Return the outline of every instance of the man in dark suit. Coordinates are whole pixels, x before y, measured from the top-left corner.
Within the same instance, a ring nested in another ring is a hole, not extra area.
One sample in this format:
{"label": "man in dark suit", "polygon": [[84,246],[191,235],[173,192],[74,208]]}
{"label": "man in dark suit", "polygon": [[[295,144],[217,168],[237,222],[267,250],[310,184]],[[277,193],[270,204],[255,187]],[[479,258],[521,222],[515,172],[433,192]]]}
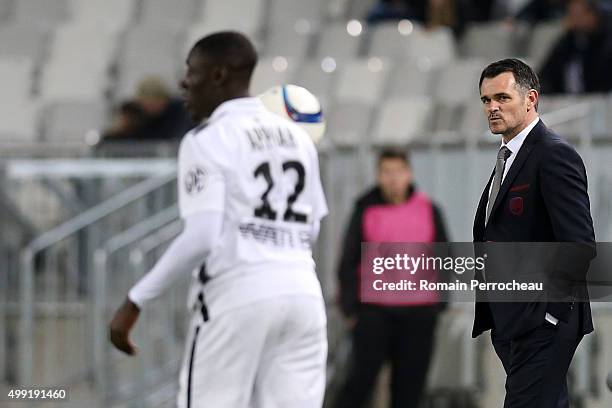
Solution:
{"label": "man in dark suit", "polygon": [[[559,292],[566,292],[559,298],[552,292],[537,300],[517,302],[495,302],[487,292],[477,292],[473,338],[490,329],[494,348],[503,365],[507,375],[504,408],[538,408],[569,407],[566,374],[576,348],[584,335],[593,331],[590,307],[584,281],[576,283],[575,273],[583,273],[594,253],[594,237],[584,164],[575,149],[546,127],[539,117],[537,111],[540,85],[537,76],[529,66],[517,59],[506,59],[491,64],[483,70],[479,84],[481,99],[491,132],[502,136],[502,141],[493,172],[479,202],[473,229],[474,242],[519,243],[523,242],[570,243],[571,248],[553,253],[552,278],[572,280],[573,285],[560,285]],[[496,271],[487,269],[477,276],[483,282]],[[546,292],[554,286],[546,286]]]}

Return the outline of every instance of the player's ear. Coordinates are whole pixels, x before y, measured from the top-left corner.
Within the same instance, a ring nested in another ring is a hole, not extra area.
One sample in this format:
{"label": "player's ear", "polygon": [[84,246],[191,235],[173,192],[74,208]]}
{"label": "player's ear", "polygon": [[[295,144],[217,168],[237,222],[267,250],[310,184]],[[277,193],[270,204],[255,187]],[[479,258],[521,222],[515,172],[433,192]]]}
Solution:
{"label": "player's ear", "polygon": [[212,80],[215,86],[220,86],[224,85],[227,80],[229,73],[227,68],[223,66],[217,66],[212,73]]}

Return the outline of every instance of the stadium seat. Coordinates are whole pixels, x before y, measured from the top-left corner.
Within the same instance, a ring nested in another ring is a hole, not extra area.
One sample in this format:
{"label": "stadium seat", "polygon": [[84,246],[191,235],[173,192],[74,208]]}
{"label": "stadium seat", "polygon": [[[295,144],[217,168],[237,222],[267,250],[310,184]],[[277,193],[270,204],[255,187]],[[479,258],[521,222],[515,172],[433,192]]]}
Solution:
{"label": "stadium seat", "polygon": [[408,60],[397,64],[390,74],[386,87],[386,96],[391,97],[402,97],[427,95],[431,95],[432,89],[432,78],[434,71],[427,62],[413,60]]}
{"label": "stadium seat", "polygon": [[390,99],[383,104],[374,125],[373,138],[375,144],[396,144],[404,145],[416,139],[426,136],[431,130],[431,118],[433,103],[430,98],[422,97],[416,98],[396,98]]}
{"label": "stadium seat", "polygon": [[268,3],[270,8],[269,17],[273,22],[280,21],[285,21],[294,22],[300,19],[305,19],[311,21],[318,21],[323,17],[322,4],[327,2],[327,0],[311,0],[307,1],[301,0],[270,0]]}
{"label": "stadium seat", "polygon": [[[215,26],[210,24],[207,22],[196,22],[188,27],[184,37],[183,45],[180,49],[182,50],[181,61],[184,61],[191,47],[200,39],[218,30]],[[242,30],[243,33],[249,37],[257,49],[261,49],[259,42],[259,35],[254,32],[249,32]]]}
{"label": "stadium seat", "polygon": [[3,107],[3,117],[0,123],[0,142],[19,143],[30,143],[38,141],[37,120],[38,105],[35,100],[29,98],[21,100],[17,99],[9,101],[2,100],[0,103]]}
{"label": "stadium seat", "polygon": [[41,121],[44,141],[48,142],[71,143],[85,143],[87,131],[98,130],[104,125],[106,112],[103,100],[76,100],[74,101],[62,101],[50,104],[44,107],[41,112]]}
{"label": "stadium seat", "polygon": [[178,89],[178,84],[180,68],[184,67],[186,57],[181,46],[183,36],[175,30],[161,27],[139,25],[130,28],[127,32],[119,54],[118,63],[118,79],[115,90],[115,98],[120,99],[132,96],[139,81],[146,76],[156,75],[164,79],[171,88]]}
{"label": "stadium seat", "polygon": [[48,38],[47,31],[40,28],[18,24],[9,24],[3,24],[0,28],[0,57],[8,56],[25,57],[30,58],[37,67],[43,60],[48,43],[47,38]]}
{"label": "stadium seat", "polygon": [[434,74],[433,89],[433,94],[434,100],[446,103],[452,105],[459,105],[465,102],[474,101],[478,102],[479,96],[478,83],[480,74],[487,64],[486,61],[478,59],[459,59],[452,64],[441,68]]}
{"label": "stadium seat", "polygon": [[27,24],[48,28],[53,28],[64,22],[70,18],[70,6],[68,0],[18,0],[14,2],[14,21]]}
{"label": "stadium seat", "polygon": [[280,57],[276,57],[264,58],[259,61],[255,69],[251,82],[251,93],[255,95],[259,94],[271,87],[276,85],[288,83],[290,79],[294,77],[294,73],[298,65],[298,61],[290,58],[278,56]]}
{"label": "stadium seat", "polygon": [[361,23],[355,21],[349,24],[358,25],[354,28],[353,35],[349,34],[347,27],[347,23],[341,22],[332,23],[324,26],[318,40],[318,44],[316,48],[315,55],[320,58],[327,57],[332,57],[336,59],[351,59],[357,57],[363,35]]}
{"label": "stadium seat", "polygon": [[2,106],[9,105],[14,101],[21,101],[28,100],[32,94],[32,90],[34,69],[34,65],[31,59],[23,57],[0,56],[0,90],[0,98],[3,102]]}
{"label": "stadium seat", "polygon": [[345,102],[337,103],[328,110],[327,120],[326,137],[329,137],[337,146],[349,146],[358,147],[366,139],[373,111],[373,107],[369,104],[347,101]]}
{"label": "stadium seat", "polygon": [[335,96],[337,100],[344,101],[360,102],[372,104],[376,104],[381,98],[384,91],[385,81],[389,72],[393,69],[393,64],[388,60],[373,57],[368,59],[361,59],[355,60],[347,64],[345,68],[340,72],[340,76],[335,89]]}
{"label": "stadium seat", "polygon": [[477,101],[466,102],[462,110],[463,115],[460,121],[460,131],[468,137],[474,137],[477,139],[482,139],[488,130],[488,125],[483,105]]}
{"label": "stadium seat", "polygon": [[202,8],[198,20],[207,25],[211,32],[220,30],[229,29],[237,30],[247,33],[258,33],[262,27],[264,14],[264,0],[251,0],[247,1],[241,0],[206,0]]}
{"label": "stadium seat", "polygon": [[89,24],[102,27],[114,31],[123,30],[134,17],[135,11],[136,0],[71,0],[72,18],[72,22]]}
{"label": "stadium seat", "polygon": [[13,0],[0,0],[0,22],[4,22],[10,18],[12,7]]}
{"label": "stadium seat", "polygon": [[363,19],[367,15],[369,10],[375,3],[371,0],[345,0],[343,1],[345,4],[347,17],[350,18]]}
{"label": "stadium seat", "polygon": [[[338,66],[337,68],[336,63],[329,60],[322,61],[318,59],[314,59],[300,63],[295,73],[291,83],[305,87],[307,89],[317,96],[323,105],[329,98],[330,93],[332,89],[334,79],[337,78]],[[326,63],[330,65],[328,67]]]}
{"label": "stadium seat", "polygon": [[271,56],[276,56],[280,55],[300,58],[305,56],[308,52],[311,38],[315,28],[312,22],[305,20],[300,20],[295,22],[286,21],[273,24],[268,28],[268,33],[264,51],[264,55]]}
{"label": "stadium seat", "polygon": [[416,25],[405,20],[400,22],[391,22],[381,23],[369,28],[369,40],[368,55],[383,57],[394,59],[404,59],[408,54],[408,48],[410,44],[409,37],[418,29]]}
{"label": "stadium seat", "polygon": [[[98,26],[81,23],[77,25],[68,25],[58,28],[51,44],[49,61],[43,68],[41,80],[41,97],[46,101],[67,98],[92,98],[101,97],[108,90],[108,70],[111,64],[115,51],[117,37],[114,33]],[[93,48],[91,44],[97,44]]]}
{"label": "stadium seat", "polygon": [[469,26],[461,42],[461,49],[463,57],[474,58],[483,58],[491,60],[496,60],[511,57],[517,54],[514,46],[515,32],[513,28],[504,23],[497,22],[495,23],[475,23]]}
{"label": "stadium seat", "polygon": [[533,62],[533,67],[539,69],[543,64],[559,38],[563,35],[564,31],[562,24],[558,21],[548,22],[538,23],[534,28],[529,38],[526,54]]}
{"label": "stadium seat", "polygon": [[178,28],[192,23],[196,14],[196,0],[175,0],[171,1],[163,0],[143,0],[140,22],[143,25],[163,27]]}
{"label": "stadium seat", "polygon": [[439,66],[447,64],[456,58],[455,40],[452,31],[448,28],[443,27],[433,30],[429,30],[415,29],[413,33],[408,36],[408,46],[405,57],[410,58],[421,59],[423,64],[427,64],[433,67]]}

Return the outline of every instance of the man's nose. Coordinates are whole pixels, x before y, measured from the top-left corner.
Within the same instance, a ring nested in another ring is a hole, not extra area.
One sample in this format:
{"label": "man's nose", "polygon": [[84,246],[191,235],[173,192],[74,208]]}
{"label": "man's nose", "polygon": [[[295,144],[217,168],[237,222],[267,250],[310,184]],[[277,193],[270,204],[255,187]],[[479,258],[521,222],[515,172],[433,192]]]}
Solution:
{"label": "man's nose", "polygon": [[489,104],[488,108],[488,112],[492,113],[495,112],[499,111],[499,105],[497,102],[493,101],[492,100]]}

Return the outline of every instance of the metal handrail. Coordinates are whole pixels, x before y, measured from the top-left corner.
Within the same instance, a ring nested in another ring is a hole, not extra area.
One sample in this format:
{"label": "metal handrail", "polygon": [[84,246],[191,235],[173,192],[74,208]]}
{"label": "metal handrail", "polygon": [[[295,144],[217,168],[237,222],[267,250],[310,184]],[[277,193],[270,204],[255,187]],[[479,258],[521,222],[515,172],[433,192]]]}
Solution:
{"label": "metal handrail", "polygon": [[109,239],[102,247],[97,249],[94,254],[94,286],[96,290],[93,291],[94,315],[93,322],[94,344],[93,348],[94,362],[94,381],[104,400],[106,399],[107,380],[105,368],[107,361],[105,354],[105,345],[107,341],[106,332],[106,323],[105,318],[106,300],[107,264],[109,258],[116,252],[142,239],[148,235],[178,218],[178,206],[174,205],[133,226],[127,230]]}
{"label": "metal handrail", "polygon": [[90,226],[101,219],[149,194],[176,179],[176,173],[172,172],[160,176],[147,179],[129,188],[78,216],[40,235],[32,241],[21,251],[20,262],[21,267],[20,280],[20,307],[21,315],[19,331],[19,347],[20,369],[18,374],[21,385],[27,386],[33,384],[33,368],[34,364],[33,355],[34,351],[33,347],[34,327],[33,319],[34,289],[34,258],[36,254],[44,249],[65,239],[75,233]]}

